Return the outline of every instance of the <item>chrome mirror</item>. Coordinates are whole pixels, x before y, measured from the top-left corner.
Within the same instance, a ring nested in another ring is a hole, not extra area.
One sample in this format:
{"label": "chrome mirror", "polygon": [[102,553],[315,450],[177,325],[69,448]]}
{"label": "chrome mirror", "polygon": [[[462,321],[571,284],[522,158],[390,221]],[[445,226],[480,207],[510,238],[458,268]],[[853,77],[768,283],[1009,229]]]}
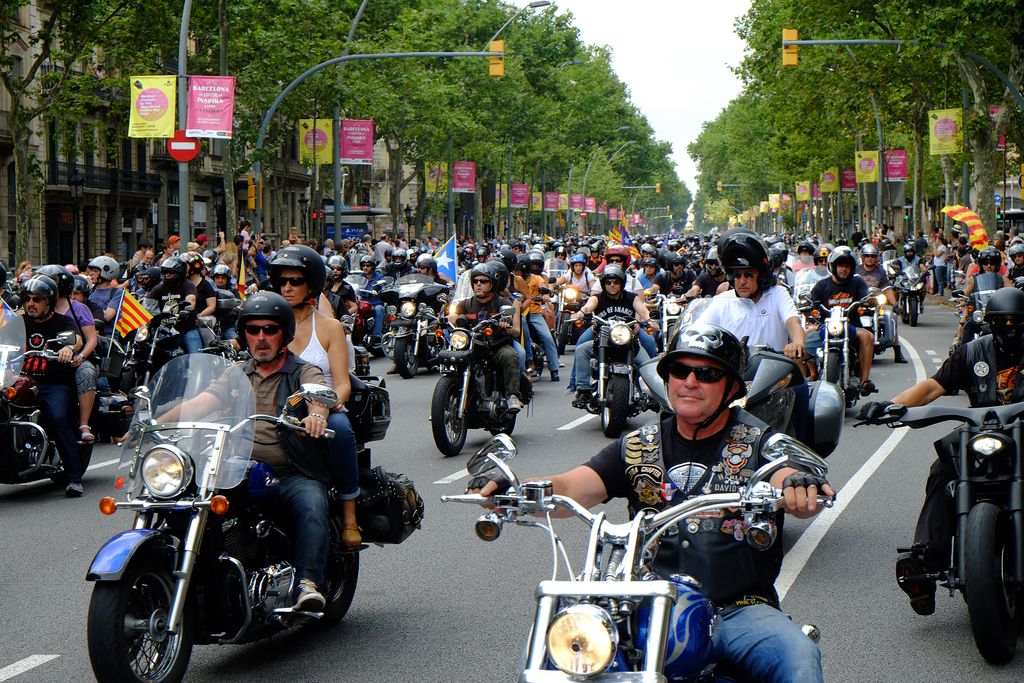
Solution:
{"label": "chrome mirror", "polygon": [[[323,384],[309,383],[300,384],[300,390],[293,395],[331,409],[338,401],[338,396],[334,389]],[[291,402],[291,396],[288,401]]]}
{"label": "chrome mirror", "polygon": [[517,448],[511,438],[504,434],[498,434],[490,440],[473,455],[468,462],[466,468],[470,475],[475,477],[498,467],[511,483],[518,493],[521,487],[518,478],[506,463],[517,455]]}
{"label": "chrome mirror", "polygon": [[59,332],[55,338],[57,342],[64,346],[73,346],[77,339],[77,334],[72,331]]}
{"label": "chrome mirror", "polygon": [[826,477],[828,470],[828,466],[822,458],[809,448],[797,440],[780,432],[769,437],[762,448],[762,455],[771,461],[758,469],[750,479],[744,496],[749,496],[760,482],[768,481],[775,472],[788,467]]}
{"label": "chrome mirror", "polygon": [[503,317],[509,317],[513,316],[515,312],[515,308],[512,306],[502,306],[499,310],[499,315]]}

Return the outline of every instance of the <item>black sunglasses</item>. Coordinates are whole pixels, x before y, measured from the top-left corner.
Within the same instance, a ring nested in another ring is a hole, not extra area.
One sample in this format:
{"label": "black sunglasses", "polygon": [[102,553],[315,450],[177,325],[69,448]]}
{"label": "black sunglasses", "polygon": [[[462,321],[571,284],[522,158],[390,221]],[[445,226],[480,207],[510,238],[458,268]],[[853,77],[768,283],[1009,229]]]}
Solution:
{"label": "black sunglasses", "polygon": [[26,297],[26,301],[36,303],[40,303],[47,302],[48,298],[45,296],[36,296],[30,295]]}
{"label": "black sunglasses", "polygon": [[484,279],[476,279],[472,281],[473,286],[474,285],[481,284],[490,284],[490,280]]}
{"label": "black sunglasses", "polygon": [[268,324],[262,325],[252,324],[248,324],[243,327],[247,335],[258,336],[261,332],[267,337],[275,335],[281,331],[282,327],[277,324]]}
{"label": "black sunglasses", "polygon": [[720,368],[706,366],[696,367],[681,363],[674,363],[669,366],[668,371],[671,376],[677,379],[684,380],[689,376],[691,372],[695,375],[697,381],[703,384],[709,384],[717,382],[723,378],[725,374],[725,370]]}
{"label": "black sunglasses", "polygon": [[301,276],[286,277],[282,276],[274,280],[275,285],[280,288],[288,284],[294,287],[298,287],[304,285],[307,281],[305,277]]}

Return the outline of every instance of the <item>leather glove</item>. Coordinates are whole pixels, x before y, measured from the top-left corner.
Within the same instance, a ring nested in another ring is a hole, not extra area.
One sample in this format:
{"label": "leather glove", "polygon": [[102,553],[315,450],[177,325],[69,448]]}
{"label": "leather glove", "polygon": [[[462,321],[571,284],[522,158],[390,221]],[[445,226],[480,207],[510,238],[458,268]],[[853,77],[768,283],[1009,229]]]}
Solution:
{"label": "leather glove", "polygon": [[495,468],[472,478],[467,485],[467,492],[474,490],[480,490],[488,483],[494,481],[497,486],[496,493],[503,493],[509,489],[512,485],[510,480],[499,469]]}
{"label": "leather glove", "polygon": [[815,486],[819,491],[829,482],[825,478],[811,473],[797,472],[787,476],[783,482],[783,490],[790,487],[797,488]]}
{"label": "leather glove", "polygon": [[875,402],[868,402],[863,405],[861,409],[858,418],[870,422],[880,422],[901,417],[906,411],[906,407],[887,401],[879,401]]}

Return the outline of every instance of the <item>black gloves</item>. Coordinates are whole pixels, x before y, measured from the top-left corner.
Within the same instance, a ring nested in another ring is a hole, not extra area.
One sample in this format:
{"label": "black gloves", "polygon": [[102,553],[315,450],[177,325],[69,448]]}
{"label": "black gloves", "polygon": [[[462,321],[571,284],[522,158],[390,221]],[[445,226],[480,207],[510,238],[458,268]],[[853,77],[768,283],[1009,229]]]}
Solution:
{"label": "black gloves", "polygon": [[489,482],[495,482],[497,486],[496,493],[503,493],[509,489],[512,485],[508,478],[499,469],[495,468],[476,476],[470,480],[467,486],[467,492],[481,489]]}
{"label": "black gloves", "polygon": [[867,422],[885,422],[897,420],[906,412],[906,407],[899,404],[895,404],[889,401],[879,401],[877,402],[868,402],[863,405],[858,416],[861,419]]}
{"label": "black gloves", "polygon": [[809,473],[797,472],[787,476],[783,482],[783,489],[791,487],[797,488],[815,486],[820,492],[824,485],[828,485],[828,481],[823,477]]}

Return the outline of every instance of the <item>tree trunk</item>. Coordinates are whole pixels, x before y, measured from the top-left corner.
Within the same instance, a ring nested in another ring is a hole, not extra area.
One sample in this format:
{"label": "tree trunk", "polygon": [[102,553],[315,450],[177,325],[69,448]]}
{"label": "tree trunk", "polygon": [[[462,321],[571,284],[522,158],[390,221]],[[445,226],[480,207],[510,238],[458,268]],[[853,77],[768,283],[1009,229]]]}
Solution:
{"label": "tree trunk", "polygon": [[[225,238],[229,240],[233,238],[237,223],[234,184],[235,180],[232,157],[232,140],[227,138],[224,142],[223,167],[223,180],[225,215],[225,225],[221,226],[225,234]],[[229,75],[228,58],[229,28],[227,13],[227,0],[218,0],[218,11],[220,34],[219,70],[221,75]]]}
{"label": "tree trunk", "polygon": [[400,199],[404,150],[404,144],[400,141],[396,143],[386,139],[385,143],[389,154],[389,191],[393,233],[397,235],[401,212]]}
{"label": "tree trunk", "polygon": [[426,205],[425,162],[420,161],[416,163],[415,175],[420,185],[420,190],[417,194],[417,199],[414,223],[416,227],[416,236],[423,239],[423,228]]}
{"label": "tree trunk", "polygon": [[[29,259],[28,242],[31,229],[32,213],[30,206],[30,202],[32,195],[32,182],[30,164],[31,155],[29,141],[30,137],[29,133],[24,126],[14,123],[18,118],[12,115],[12,134],[14,141],[14,152],[16,183],[16,245],[15,254],[10,255],[13,264]],[[40,234],[40,250],[43,241]]]}
{"label": "tree trunk", "polygon": [[927,122],[927,109],[923,104],[915,109],[913,121],[913,176],[912,183],[913,191],[912,205],[916,229],[928,231],[923,182],[925,157],[924,152],[924,138]]}

